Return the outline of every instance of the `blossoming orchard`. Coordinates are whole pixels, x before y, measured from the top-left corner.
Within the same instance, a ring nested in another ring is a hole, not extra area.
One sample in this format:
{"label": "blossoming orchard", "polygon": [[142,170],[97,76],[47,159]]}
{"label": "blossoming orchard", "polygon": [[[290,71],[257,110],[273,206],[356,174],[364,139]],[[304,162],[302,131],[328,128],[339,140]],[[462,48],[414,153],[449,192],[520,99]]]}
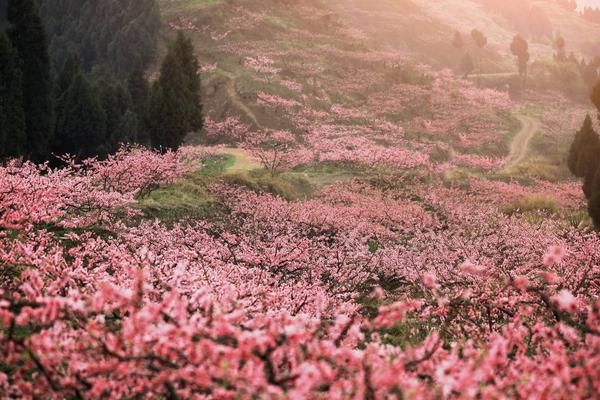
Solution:
{"label": "blossoming orchard", "polygon": [[[600,399],[600,237],[593,209],[600,198],[598,119],[583,79],[600,67],[590,59],[593,11],[579,11],[569,1],[526,2],[541,32],[524,32],[528,76],[522,71],[525,52],[510,54],[510,40],[523,25],[505,2],[399,2],[351,0],[303,1],[252,0],[219,1],[151,0],[162,11],[162,37],[175,37],[162,66],[151,66],[123,92],[97,89],[103,108],[113,94],[125,104],[120,121],[105,112],[104,126],[135,132],[118,140],[108,134],[94,157],[59,153],[56,143],[45,162],[27,153],[7,155],[0,164],[0,399],[306,399]],[[68,117],[95,105],[90,97],[75,97],[102,84],[83,80],[113,70],[97,61],[92,72],[84,72],[90,55],[83,54],[77,80],[57,99],[57,127],[79,126]],[[187,86],[167,86],[186,72],[201,78],[202,123],[188,122]],[[155,144],[178,116],[189,132],[175,147]],[[576,61],[563,55],[565,43],[544,35],[541,13],[564,34]],[[552,87],[547,76],[558,71],[578,81]],[[176,61],[193,43],[198,60]],[[0,154],[15,144],[0,130]],[[58,92],[68,71],[69,60],[54,81]],[[163,105],[171,97],[182,102],[172,109]],[[2,112],[0,128],[13,121]],[[9,20],[18,7],[9,0]],[[49,49],[62,45],[58,34]],[[167,74],[179,62],[186,67]],[[144,142],[146,127],[153,134]]]}

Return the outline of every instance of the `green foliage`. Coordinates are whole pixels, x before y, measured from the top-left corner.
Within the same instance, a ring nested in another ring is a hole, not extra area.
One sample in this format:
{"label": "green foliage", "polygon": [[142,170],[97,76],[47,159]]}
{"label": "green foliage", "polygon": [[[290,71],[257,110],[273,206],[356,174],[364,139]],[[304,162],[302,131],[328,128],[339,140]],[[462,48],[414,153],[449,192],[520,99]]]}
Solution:
{"label": "green foliage", "polygon": [[97,94],[101,103],[106,116],[105,139],[104,139],[106,151],[110,153],[116,151],[121,143],[131,143],[136,141],[137,131],[137,116],[133,110],[133,106],[130,95],[124,87],[117,81],[103,79],[97,83]]}
{"label": "green foliage", "polygon": [[181,179],[174,184],[159,188],[149,194],[148,196],[141,200],[139,205],[147,217],[159,219],[165,221],[173,222],[181,220],[188,220],[196,218],[209,218],[215,211],[218,206],[216,199],[208,192],[208,185],[214,182],[214,179],[209,175],[202,172],[196,172]]}
{"label": "green foliage", "polygon": [[137,121],[136,142],[143,144],[150,144],[150,139],[143,124],[144,119],[148,111],[148,100],[150,93],[150,86],[142,68],[136,68],[130,75],[127,82],[128,91],[132,102],[133,108]]}
{"label": "green foliage", "polygon": [[520,213],[537,212],[548,214],[556,214],[560,209],[559,207],[553,199],[546,196],[538,195],[530,195],[532,196],[527,196],[514,201],[502,207],[502,212],[508,215],[512,215]]}
{"label": "green foliage", "polygon": [[570,171],[577,177],[584,178],[583,191],[588,201],[588,212],[593,221],[596,228],[600,229],[600,138],[593,128],[591,117],[587,115],[582,128],[578,131],[570,148],[567,163]]}
{"label": "green foliage", "polygon": [[530,56],[528,46],[528,42],[520,35],[516,35],[513,40],[510,46],[511,51],[513,55],[517,56],[517,63],[520,75],[525,76],[527,72],[527,63],[529,62]]}
{"label": "green foliage", "polygon": [[584,178],[584,192],[587,198],[590,198],[592,190],[591,184],[600,163],[600,138],[593,128],[591,117],[588,114],[582,127],[577,133],[569,151],[567,162],[569,169],[573,175],[580,178]]}
{"label": "green foliage", "polygon": [[593,221],[594,225],[597,229],[600,229],[600,168],[596,173],[590,185],[591,187],[591,195],[587,198],[589,198],[588,205],[588,212]]}
{"label": "green foliage", "polygon": [[20,68],[18,57],[5,34],[0,32],[0,158],[16,156],[24,153],[26,144],[25,117],[23,108],[22,87],[22,74]]}
{"label": "green foliage", "polygon": [[125,80],[135,68],[146,67],[153,60],[158,42],[161,22],[158,0],[40,0],[40,12],[51,40],[50,51],[55,66],[62,66],[69,52],[74,51],[81,57],[84,70]]}
{"label": "green foliage", "polygon": [[47,49],[47,40],[42,21],[38,14],[33,0],[9,0],[7,6],[7,19],[11,25],[8,31],[8,37],[16,50],[21,61],[22,75],[23,100],[26,131],[26,150],[32,160],[39,161],[44,160],[48,153],[48,148],[53,129],[52,81],[51,76],[50,61]]}
{"label": "green foliage", "polygon": [[198,70],[198,63],[194,53],[194,49],[190,39],[186,38],[180,32],[176,39],[171,45],[161,67],[160,77],[153,86],[147,112],[146,127],[149,133],[152,145],[156,148],[176,149],[181,145],[188,132],[201,130],[203,124],[202,115],[202,104],[200,98],[200,91],[201,85]]}
{"label": "green foliage", "polygon": [[600,81],[597,81],[593,87],[591,95],[591,100],[594,105],[597,109],[600,116]]}
{"label": "green foliage", "polygon": [[90,81],[81,71],[73,79],[72,83],[61,99],[63,110],[58,120],[56,133],[55,150],[58,154],[68,153],[79,158],[84,158],[106,153],[105,142],[106,123],[107,118],[100,101]]}
{"label": "green foliage", "polygon": [[[71,54],[67,58],[55,84],[55,98],[57,121],[52,149],[54,153],[61,154],[68,153],[80,157],[97,156],[101,158],[117,150],[121,143],[135,142],[138,130],[138,119],[128,91],[116,80],[103,79],[93,82],[82,70],[77,55]],[[86,130],[78,132],[79,128]]]}
{"label": "green foliage", "polygon": [[213,156],[202,160],[204,167],[200,170],[186,176],[174,183],[154,190],[146,197],[140,200],[139,206],[147,217],[154,218],[169,222],[199,218],[209,218],[219,212],[219,205],[216,199],[209,192],[208,187],[216,182],[228,166],[232,165],[235,159],[230,156]]}
{"label": "green foliage", "polygon": [[222,176],[227,183],[245,187],[257,193],[268,193],[279,196],[287,200],[295,200],[308,197],[312,191],[311,185],[305,178],[297,176],[284,174],[273,176],[264,170],[256,170],[252,171],[238,171]]}

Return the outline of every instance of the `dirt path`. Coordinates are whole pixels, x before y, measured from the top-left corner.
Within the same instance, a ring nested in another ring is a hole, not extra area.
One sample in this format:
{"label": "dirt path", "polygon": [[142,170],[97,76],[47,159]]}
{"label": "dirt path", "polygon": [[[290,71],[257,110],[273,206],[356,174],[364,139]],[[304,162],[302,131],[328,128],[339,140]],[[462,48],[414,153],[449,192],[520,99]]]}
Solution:
{"label": "dirt path", "polygon": [[540,122],[534,118],[522,115],[517,117],[522,124],[522,128],[513,139],[510,146],[510,153],[506,159],[504,168],[502,170],[503,172],[512,169],[524,160],[527,154],[530,143],[540,128]]}
{"label": "dirt path", "polygon": [[226,168],[226,173],[233,173],[241,171],[247,171],[261,168],[262,166],[259,160],[247,151],[243,149],[237,148],[225,148],[219,151],[219,153],[225,155],[232,155],[235,159],[233,165]]}
{"label": "dirt path", "polygon": [[227,95],[230,100],[236,108],[237,108],[243,113],[254,123],[257,128],[261,128],[261,125],[258,121],[254,113],[239,97],[236,87],[236,76],[227,71],[221,70],[219,74],[213,76],[207,80],[205,84],[211,84],[215,79],[216,81],[219,77],[223,77],[227,78],[226,89]]}

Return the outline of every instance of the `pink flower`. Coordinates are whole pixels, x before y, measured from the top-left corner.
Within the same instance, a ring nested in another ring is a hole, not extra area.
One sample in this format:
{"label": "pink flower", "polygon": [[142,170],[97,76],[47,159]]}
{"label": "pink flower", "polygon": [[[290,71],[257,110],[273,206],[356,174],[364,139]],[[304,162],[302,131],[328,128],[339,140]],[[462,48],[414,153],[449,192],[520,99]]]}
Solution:
{"label": "pink flower", "polygon": [[423,275],[423,282],[426,287],[430,289],[434,289],[438,287],[438,286],[435,275],[431,273],[427,273]]}
{"label": "pink flower", "polygon": [[528,289],[527,288],[529,284],[529,280],[527,277],[521,276],[517,276],[513,281],[514,286],[518,289],[522,291],[526,289]]}
{"label": "pink flower", "polygon": [[543,264],[548,267],[556,264],[560,264],[566,254],[566,249],[562,246],[551,246],[547,251],[543,258]]}
{"label": "pink flower", "polygon": [[571,313],[575,311],[578,304],[578,300],[570,291],[566,289],[562,289],[558,294],[552,297],[552,299],[557,305],[561,310]]}

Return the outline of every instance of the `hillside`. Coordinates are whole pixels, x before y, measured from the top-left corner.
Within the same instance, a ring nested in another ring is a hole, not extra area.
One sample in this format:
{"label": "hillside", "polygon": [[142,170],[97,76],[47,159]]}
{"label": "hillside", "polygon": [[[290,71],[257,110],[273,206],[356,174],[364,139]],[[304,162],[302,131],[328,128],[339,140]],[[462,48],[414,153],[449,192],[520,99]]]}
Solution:
{"label": "hillside", "polygon": [[[600,26],[587,21],[572,11],[564,9],[552,0],[535,0],[523,2],[508,2],[515,4],[515,13],[519,13],[519,6],[523,7],[520,13],[525,13],[527,4],[542,10],[549,20],[550,28],[547,34],[541,36],[525,34],[532,42],[532,56],[537,57],[549,57],[554,53],[552,38],[554,34],[559,33],[565,38],[568,49],[578,55],[589,59],[595,57],[598,53]],[[505,16],[492,10],[486,10],[478,0],[443,0],[439,1],[421,0],[414,0],[428,15],[435,16],[451,28],[461,31],[468,31],[474,27],[481,29],[488,35],[491,43],[504,55],[509,55],[508,45],[517,30]]]}
{"label": "hillside", "polygon": [[[11,157],[0,164],[0,374],[0,398],[71,399],[250,399],[283,400],[595,399],[600,391],[600,129],[600,85],[595,87],[591,105],[584,66],[577,60],[552,58],[550,37],[530,38],[529,72],[518,75],[507,45],[515,35],[514,24],[468,0],[161,0],[160,53],[147,73],[138,70],[136,91],[118,91],[126,101],[135,92],[143,126],[155,138],[147,145],[128,143],[101,158],[64,157],[59,168]],[[595,30],[550,5],[543,7],[571,45],[583,47]],[[490,40],[483,50],[476,48],[469,32],[478,26]],[[95,100],[95,86],[77,72],[86,100]],[[0,49],[19,65],[8,39],[3,39]],[[70,98],[68,117],[81,109],[76,95]],[[81,138],[98,125],[94,120],[76,131]],[[455,30],[463,32],[463,46],[452,46]],[[464,72],[457,65],[467,52],[472,57]],[[26,13],[40,27],[31,2]],[[18,78],[20,69],[4,68]]]}

